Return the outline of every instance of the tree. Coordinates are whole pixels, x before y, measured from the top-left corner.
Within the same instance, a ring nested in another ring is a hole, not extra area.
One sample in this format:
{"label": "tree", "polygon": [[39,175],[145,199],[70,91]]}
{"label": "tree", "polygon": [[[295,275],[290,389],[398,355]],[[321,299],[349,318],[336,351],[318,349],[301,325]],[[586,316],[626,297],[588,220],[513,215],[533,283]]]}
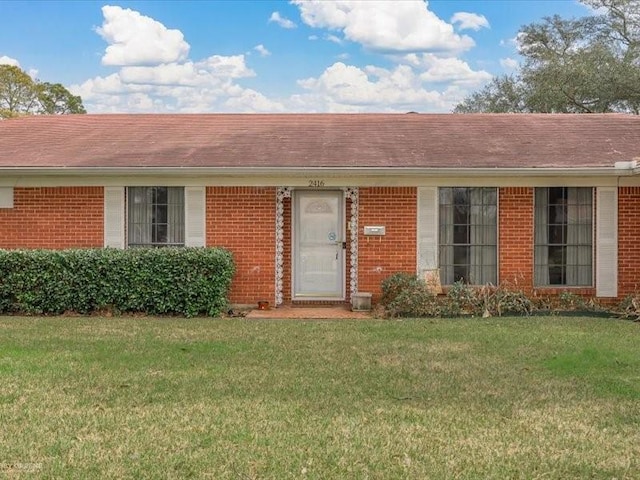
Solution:
{"label": "tree", "polygon": [[36,109],[38,104],[35,83],[29,75],[16,66],[6,65],[0,65],[0,118],[4,118],[32,112]]}
{"label": "tree", "polygon": [[459,113],[489,112],[502,113],[542,112],[547,113],[598,113],[613,112],[640,113],[640,0],[580,0],[598,12],[605,12],[577,19],[563,19],[559,16],[547,17],[541,22],[528,25],[522,28],[518,36],[520,53],[525,59],[519,71],[515,75],[495,77],[489,85],[467,97],[453,111]]}
{"label": "tree", "polygon": [[8,65],[0,65],[0,119],[22,115],[41,114],[59,114],[86,113],[80,97],[72,95],[62,84],[53,84],[32,79],[28,74],[16,66]]}
{"label": "tree", "polygon": [[72,95],[64,86],[58,83],[54,84],[45,82],[38,85],[38,95],[40,106],[40,113],[47,114],[84,114],[86,111],[82,103],[81,97]]}

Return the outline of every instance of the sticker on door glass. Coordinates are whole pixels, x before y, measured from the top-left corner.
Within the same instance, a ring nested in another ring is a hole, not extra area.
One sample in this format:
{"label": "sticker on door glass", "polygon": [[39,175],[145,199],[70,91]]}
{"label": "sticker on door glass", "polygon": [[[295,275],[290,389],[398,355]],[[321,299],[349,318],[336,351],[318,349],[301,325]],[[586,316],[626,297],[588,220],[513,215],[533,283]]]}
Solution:
{"label": "sticker on door glass", "polygon": [[337,237],[336,233],[334,232],[329,232],[328,237],[329,241],[336,241]]}

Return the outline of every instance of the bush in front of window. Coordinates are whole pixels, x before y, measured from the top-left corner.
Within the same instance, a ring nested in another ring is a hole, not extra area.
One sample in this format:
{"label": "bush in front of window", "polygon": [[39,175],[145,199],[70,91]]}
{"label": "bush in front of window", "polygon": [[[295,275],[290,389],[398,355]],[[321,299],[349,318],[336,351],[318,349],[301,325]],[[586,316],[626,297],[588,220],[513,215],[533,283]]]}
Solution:
{"label": "bush in front of window", "polygon": [[439,315],[439,307],[436,296],[428,286],[426,282],[414,275],[402,272],[399,272],[388,277],[383,280],[381,286],[382,294],[380,302],[385,311],[386,316],[394,318],[399,317],[426,317]]}
{"label": "bush in front of window", "polygon": [[478,286],[470,285],[460,281],[455,283],[448,288],[446,295],[435,295],[424,280],[407,273],[396,273],[384,279],[381,285],[382,294],[380,303],[387,317],[447,317],[466,316],[483,317],[508,314],[523,315],[530,315],[535,308],[534,304],[523,291],[508,285],[500,286],[486,285]]}
{"label": "bush in front of window", "polygon": [[228,305],[228,293],[234,271],[234,264],[230,252],[217,248],[165,248],[161,249],[81,249],[54,251],[50,250],[0,250],[0,313],[43,314],[59,314],[67,312],[86,314],[97,312],[161,314],[192,316],[201,315],[218,316]]}

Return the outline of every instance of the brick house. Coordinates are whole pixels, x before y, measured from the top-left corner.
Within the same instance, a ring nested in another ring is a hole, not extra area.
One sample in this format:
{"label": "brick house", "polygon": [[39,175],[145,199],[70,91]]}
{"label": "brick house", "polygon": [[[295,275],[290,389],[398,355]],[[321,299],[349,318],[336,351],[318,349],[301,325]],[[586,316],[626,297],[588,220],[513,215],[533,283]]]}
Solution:
{"label": "brick house", "polygon": [[97,115],[28,117],[0,122],[0,248],[60,248],[160,246],[224,246],[233,252],[237,267],[230,298],[235,304],[317,302],[348,302],[355,292],[372,292],[376,301],[382,279],[395,272],[438,272],[443,286],[462,279],[473,284],[516,282],[525,290],[552,293],[568,289],[579,294],[614,299],[636,291],[640,266],[640,165],[640,117],[627,115],[507,115],[337,114],[215,115]]}

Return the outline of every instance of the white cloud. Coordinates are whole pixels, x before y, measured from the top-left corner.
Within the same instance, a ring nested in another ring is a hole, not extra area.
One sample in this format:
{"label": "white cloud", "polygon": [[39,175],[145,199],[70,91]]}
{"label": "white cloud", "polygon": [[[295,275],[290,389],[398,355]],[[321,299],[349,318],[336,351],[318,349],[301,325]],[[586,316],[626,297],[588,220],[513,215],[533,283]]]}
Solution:
{"label": "white cloud", "polygon": [[293,99],[299,105],[306,104],[308,108],[334,112],[353,111],[410,111],[422,107],[438,105],[440,93],[423,88],[419,79],[408,65],[401,65],[391,70],[372,66],[363,69],[338,62],[328,68],[317,78],[309,78],[298,81],[299,85],[311,93],[298,96]]}
{"label": "white cloud", "polygon": [[407,0],[400,2],[393,0],[366,1],[340,0],[327,1],[321,0],[291,0],[300,9],[302,20],[311,27],[342,31],[345,39],[359,43],[371,50],[386,52],[451,52],[467,50],[475,44],[469,36],[461,36],[455,33],[452,25],[442,20],[428,9],[428,3],[422,0]]}
{"label": "white cloud", "polygon": [[414,53],[403,56],[392,57],[399,64],[392,68],[384,68],[373,65],[369,65],[363,68],[338,62],[329,67],[319,76],[299,80],[298,84],[308,92],[304,94],[293,96],[288,106],[306,111],[355,112],[405,112],[410,111],[433,112],[448,112],[474,90],[491,80],[492,75],[484,70],[474,71],[466,62],[454,57],[442,57],[428,53],[419,54]]}
{"label": "white cloud", "polygon": [[[244,55],[212,55],[200,60],[188,58],[189,47],[180,31],[167,29],[164,25],[135,11],[112,7],[104,8],[105,22],[98,32],[108,43],[102,62],[119,67],[116,72],[104,77],[95,77],[69,88],[73,93],[82,97],[85,106],[91,113],[122,112],[180,112],[189,113],[212,112],[403,112],[411,111],[448,112],[474,89],[492,77],[485,70],[473,70],[468,64],[454,55],[474,44],[470,38],[455,34],[453,27],[429,12],[423,0],[399,2],[351,2],[344,0],[302,3],[294,0],[304,14],[310,15],[304,22],[321,25],[327,30],[309,38],[338,42],[357,41],[367,48],[381,52],[394,66],[384,68],[376,65],[358,66],[346,64],[347,53],[337,56],[341,60],[315,75],[298,81],[297,85],[304,93],[271,99],[259,91],[242,86],[242,79],[257,75],[246,62],[253,52],[265,56],[271,54],[263,44],[257,45]],[[127,21],[133,27],[140,25],[154,34],[118,36]],[[153,40],[143,49],[137,47],[142,37]],[[158,48],[163,38],[166,49]]]}
{"label": "white cloud", "polygon": [[192,62],[165,64],[148,67],[123,67],[120,71],[120,77],[124,83],[156,85],[193,86],[191,87],[205,86],[217,83],[222,79],[227,80],[255,76],[254,72],[245,65],[243,55],[231,56],[227,57],[215,55],[199,62]]}
{"label": "white cloud", "polygon": [[259,44],[254,47],[253,50],[257,51],[263,57],[271,55],[271,53],[263,44]]}
{"label": "white cloud", "polygon": [[458,27],[460,30],[469,29],[476,31],[480,30],[482,28],[489,28],[489,23],[487,19],[482,15],[466,12],[456,12],[451,19],[451,23],[458,24]]}
{"label": "white cloud", "polygon": [[179,30],[168,29],[161,23],[136,11],[115,6],[105,5],[102,9],[104,20],[103,25],[95,30],[109,44],[102,59],[104,65],[122,66],[141,65],[151,65],[159,63],[169,63],[183,60],[187,57],[190,47]]}
{"label": "white cloud", "polygon": [[152,86],[127,84],[122,81],[118,72],[105,77],[97,77],[90,79],[79,85],[72,85],[68,88],[72,94],[82,96],[84,105],[90,113],[154,112],[154,101],[149,94],[152,90]]}
{"label": "white cloud", "polygon": [[137,66],[123,67],[118,74],[120,79],[124,84],[153,85],[178,85],[195,86],[204,83],[208,80],[198,76],[198,72],[192,62],[188,62],[183,64],[173,63],[154,66]]}
{"label": "white cloud", "polygon": [[[98,77],[88,80],[80,85],[72,85],[69,90],[76,95],[81,95],[85,105],[91,113],[115,113],[119,112],[140,113],[173,113],[193,113],[235,111],[255,112],[270,111],[281,111],[285,108],[279,103],[268,99],[258,92],[241,87],[227,78],[219,78],[199,85],[185,84],[135,83],[131,80],[142,81],[149,72],[129,71],[124,72],[122,77],[117,73],[104,77]],[[133,78],[137,72],[138,78]],[[157,81],[157,77],[150,80]]]}
{"label": "white cloud", "polygon": [[250,89],[244,89],[237,96],[233,96],[224,102],[225,106],[229,111],[238,112],[249,112],[247,113],[257,112],[272,113],[285,111],[285,107],[280,102],[272,101],[257,91]]}
{"label": "white cloud", "polygon": [[325,36],[326,40],[340,45],[343,44],[343,40],[340,38],[332,34],[329,34]]}
{"label": "white cloud", "polygon": [[501,58],[500,61],[500,65],[506,70],[514,70],[518,68],[519,64],[519,62],[512,58],[509,57],[505,58]]}
{"label": "white cloud", "polygon": [[268,21],[269,23],[273,22],[283,28],[288,29],[292,29],[298,26],[292,21],[284,17],[282,17],[278,11],[274,11],[271,15]]}
{"label": "white cloud", "polygon": [[2,55],[4,56],[0,56],[0,64],[5,65],[9,65],[13,66],[20,67],[20,65],[19,61],[13,58],[6,56]]}
{"label": "white cloud", "polygon": [[244,59],[244,55],[238,55],[228,56],[214,55],[201,62],[196,63],[197,67],[207,70],[217,77],[225,77],[234,79],[237,78],[251,77],[255,76],[255,72],[247,67]]}
{"label": "white cloud", "polygon": [[473,70],[467,63],[460,59],[452,57],[443,58],[432,54],[410,54],[404,57],[406,62],[422,71],[420,78],[423,82],[430,83],[446,83],[452,85],[462,85],[470,87],[476,87],[488,81],[492,78],[491,74],[483,70],[477,71]]}
{"label": "white cloud", "polygon": [[[140,113],[147,112],[193,112],[226,111],[233,107],[246,111],[280,110],[284,108],[280,103],[268,99],[258,92],[243,87],[236,82],[240,79],[255,76],[255,72],[247,66],[244,55],[212,55],[197,62],[187,58],[189,47],[179,30],[170,30],[155,20],[141,15],[137,12],[116,7],[104,7],[103,12],[105,20],[98,32],[108,43],[102,63],[120,66],[117,72],[104,77],[99,76],[69,87],[70,91],[81,96],[88,111],[93,113],[122,112]],[[253,49],[263,55],[268,54],[268,50],[261,44]],[[127,24],[135,33],[125,33]]]}

